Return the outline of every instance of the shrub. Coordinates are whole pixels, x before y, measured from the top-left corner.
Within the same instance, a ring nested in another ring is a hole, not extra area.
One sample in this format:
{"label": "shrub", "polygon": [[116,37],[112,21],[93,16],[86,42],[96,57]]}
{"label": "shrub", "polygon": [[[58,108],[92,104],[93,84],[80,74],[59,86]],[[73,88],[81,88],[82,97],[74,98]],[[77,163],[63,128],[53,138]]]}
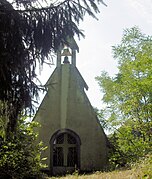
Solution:
{"label": "shrub", "polygon": [[25,122],[25,119],[20,119],[18,123],[18,127],[16,133],[11,136],[9,139],[1,138],[0,145],[0,171],[1,175],[0,178],[2,179],[6,178],[11,179],[16,179],[29,178],[34,177],[40,175],[40,169],[46,166],[42,166],[40,157],[41,151],[45,149],[42,145],[42,143],[36,144],[35,145],[35,141],[37,137],[37,134],[32,130],[36,127],[38,127],[38,124],[34,122],[28,122],[30,123]]}

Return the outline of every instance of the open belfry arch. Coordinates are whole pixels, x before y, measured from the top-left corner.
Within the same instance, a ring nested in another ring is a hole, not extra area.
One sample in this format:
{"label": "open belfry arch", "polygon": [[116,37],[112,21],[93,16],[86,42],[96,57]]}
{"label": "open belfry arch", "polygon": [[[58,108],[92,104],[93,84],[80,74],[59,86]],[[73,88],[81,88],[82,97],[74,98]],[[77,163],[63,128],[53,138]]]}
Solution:
{"label": "open belfry arch", "polygon": [[48,158],[44,162],[47,166],[46,170],[53,175],[57,175],[74,172],[77,169],[83,171],[90,171],[101,170],[106,166],[107,162],[107,139],[105,134],[94,111],[84,90],[84,88],[88,91],[88,86],[81,75],[76,66],[76,53],[79,49],[75,41],[73,39],[69,41],[68,47],[66,46],[58,50],[57,55],[57,65],[54,71],[46,84],[47,92],[33,120],[40,122],[41,126],[38,130],[38,141],[42,141],[47,148],[42,154],[42,157]]}

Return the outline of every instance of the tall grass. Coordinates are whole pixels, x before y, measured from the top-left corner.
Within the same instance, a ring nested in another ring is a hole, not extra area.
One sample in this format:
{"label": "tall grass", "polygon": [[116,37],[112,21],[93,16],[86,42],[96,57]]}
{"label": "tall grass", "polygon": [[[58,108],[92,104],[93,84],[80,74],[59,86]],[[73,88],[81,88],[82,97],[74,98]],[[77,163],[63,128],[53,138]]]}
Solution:
{"label": "tall grass", "polygon": [[131,165],[131,169],[121,169],[110,172],[101,172],[99,171],[91,174],[81,175],[80,175],[76,172],[71,175],[68,175],[64,177],[51,177],[46,179],[152,179],[152,155],[148,155],[143,159],[141,159],[138,163],[134,164]]}

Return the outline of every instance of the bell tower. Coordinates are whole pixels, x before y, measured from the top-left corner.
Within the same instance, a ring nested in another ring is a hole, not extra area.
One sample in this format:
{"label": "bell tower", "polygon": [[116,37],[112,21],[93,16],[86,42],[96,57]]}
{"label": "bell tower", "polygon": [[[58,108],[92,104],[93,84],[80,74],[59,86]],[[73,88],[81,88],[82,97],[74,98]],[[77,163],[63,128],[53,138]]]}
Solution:
{"label": "bell tower", "polygon": [[74,39],[68,41],[68,45],[61,47],[57,52],[57,64],[56,68],[50,77],[46,85],[48,90],[35,116],[34,120],[39,122],[41,124],[41,128],[38,129],[39,136],[37,141],[43,141],[44,145],[48,147],[47,150],[42,153],[42,157],[46,158],[48,160],[44,161],[47,166],[46,170],[52,174],[57,175],[64,174],[68,172],[72,172],[76,169],[89,172],[90,171],[101,170],[106,166],[107,160],[107,138],[104,132],[85,92],[84,88],[88,91],[88,87],[86,83],[76,66],[76,52],[79,52],[79,49]]}
{"label": "bell tower", "polygon": [[[74,39],[70,39],[69,41],[68,39],[68,45],[60,46],[59,50],[57,52],[57,67],[61,66],[62,63],[69,63],[75,66],[76,66],[76,52],[79,52],[79,48]],[[63,59],[64,57],[64,61]]]}

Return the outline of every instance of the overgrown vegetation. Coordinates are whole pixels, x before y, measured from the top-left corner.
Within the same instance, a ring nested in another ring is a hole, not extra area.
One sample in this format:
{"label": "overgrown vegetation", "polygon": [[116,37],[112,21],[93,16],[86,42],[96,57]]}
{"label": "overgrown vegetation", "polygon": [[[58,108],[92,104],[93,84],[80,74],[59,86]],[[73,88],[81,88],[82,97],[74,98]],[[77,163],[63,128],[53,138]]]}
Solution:
{"label": "overgrown vegetation", "polygon": [[148,36],[141,33],[137,27],[133,27],[133,28],[125,30],[120,44],[113,47],[114,58],[118,61],[118,73],[114,77],[110,77],[107,72],[102,72],[101,76],[97,77],[96,78],[100,86],[103,93],[103,102],[106,104],[106,108],[102,111],[101,115],[102,123],[104,118],[106,118],[105,125],[111,133],[109,136],[109,139],[111,143],[111,150],[109,158],[110,162],[110,167],[114,168],[129,165],[133,162],[138,161],[138,159],[145,156],[151,152],[152,144],[152,77],[152,36]]}
{"label": "overgrown vegetation", "polygon": [[[25,122],[24,116],[33,109],[32,100],[34,97],[38,97],[38,90],[42,87],[37,85],[33,82],[37,77],[35,70],[38,65],[43,66],[44,63],[51,63],[51,55],[56,52],[60,44],[67,43],[67,35],[70,39],[75,33],[79,37],[84,35],[78,27],[79,21],[84,19],[85,12],[95,18],[95,14],[99,12],[97,4],[102,3],[104,4],[102,0],[98,0],[94,1],[90,0],[86,1],[72,0],[56,1],[53,3],[49,1],[31,0],[30,1],[16,0],[12,1],[0,0],[0,82],[1,86],[0,91],[0,170],[1,178],[13,178],[18,179],[34,177],[39,175],[39,169],[42,167],[40,157],[41,151],[44,150],[41,144],[36,145],[34,144],[37,134],[33,133],[33,128],[38,124]],[[152,37],[141,33],[137,27],[129,29],[125,29],[121,44],[113,47],[114,58],[118,60],[118,67],[119,71],[115,77],[111,77],[104,71],[101,76],[96,78],[104,94],[103,102],[108,106],[100,112],[101,123],[112,132],[108,139],[111,141],[111,152],[109,157],[110,167],[114,169],[118,167],[129,165],[143,157],[150,156],[147,160],[143,160],[145,163],[142,168],[139,167],[142,172],[142,177],[151,177],[151,170],[149,163],[151,164],[152,132],[152,53]],[[138,167],[131,170],[138,170]],[[106,117],[106,122],[102,119]]]}
{"label": "overgrown vegetation", "polygon": [[9,140],[1,137],[0,142],[0,178],[3,179],[5,178],[10,179],[18,179],[35,177],[40,175],[40,169],[44,167],[45,167],[41,162],[40,156],[41,152],[45,149],[42,144],[43,143],[35,144],[36,137],[37,139],[37,135],[34,131],[34,128],[39,126],[36,122],[33,122],[27,123],[24,118],[20,118],[20,120],[18,120],[18,126],[16,132],[16,134],[11,136]]}
{"label": "overgrown vegetation", "polygon": [[47,178],[46,176],[46,179],[151,179],[152,177],[152,155],[149,155],[142,159],[136,163],[133,164],[130,169],[121,169],[109,172],[102,172],[98,171],[94,173],[90,174],[86,174],[80,175],[76,172],[71,175],[68,175],[64,177],[53,177]]}

